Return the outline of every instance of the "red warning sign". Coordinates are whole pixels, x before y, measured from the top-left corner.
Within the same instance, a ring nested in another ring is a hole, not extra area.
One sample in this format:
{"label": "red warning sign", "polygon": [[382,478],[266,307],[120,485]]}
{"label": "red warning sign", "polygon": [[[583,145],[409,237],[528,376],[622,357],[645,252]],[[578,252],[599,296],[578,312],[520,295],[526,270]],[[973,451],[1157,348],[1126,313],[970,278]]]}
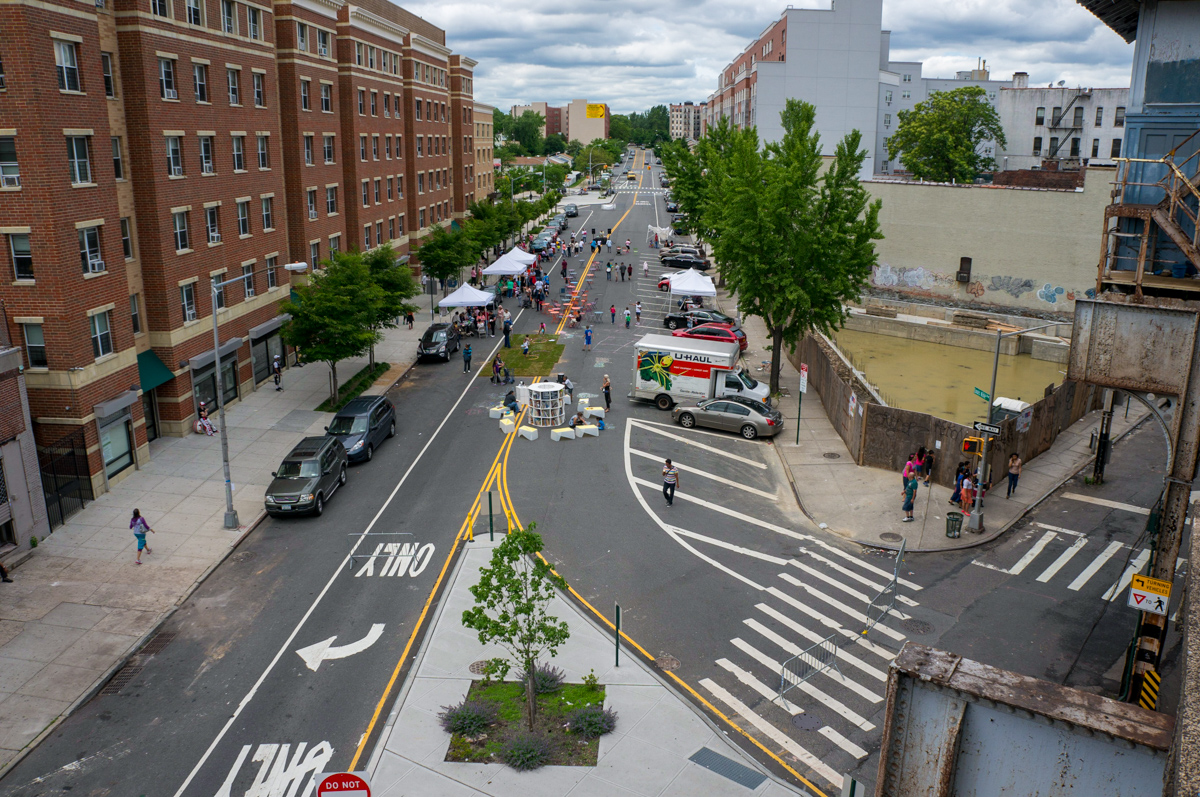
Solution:
{"label": "red warning sign", "polygon": [[370,787],[364,779],[357,775],[349,773],[338,773],[326,777],[322,780],[317,789],[317,797],[370,797]]}

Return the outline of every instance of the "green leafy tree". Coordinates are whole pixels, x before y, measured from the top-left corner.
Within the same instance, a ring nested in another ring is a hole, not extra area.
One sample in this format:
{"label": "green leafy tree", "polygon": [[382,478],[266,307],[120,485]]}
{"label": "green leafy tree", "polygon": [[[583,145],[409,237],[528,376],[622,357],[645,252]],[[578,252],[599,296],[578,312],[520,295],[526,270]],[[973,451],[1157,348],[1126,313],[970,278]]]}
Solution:
{"label": "green leafy tree", "polygon": [[632,140],[633,128],[629,116],[620,114],[613,114],[610,116],[609,129],[609,137],[620,142],[628,142]]}
{"label": "green leafy tree", "polygon": [[506,139],[511,138],[513,118],[510,114],[499,109],[495,109],[492,116],[493,132],[495,138],[498,139],[502,137]]}
{"label": "green leafy tree", "polygon": [[[374,328],[378,331],[397,327],[402,316],[418,311],[417,306],[408,301],[420,292],[420,286],[408,265],[396,264],[397,256],[390,244],[384,244],[360,256],[367,266],[371,279],[381,290],[380,302],[376,308]],[[369,364],[374,367],[374,343],[369,350]],[[334,257],[346,256],[339,252]]]}
{"label": "green leafy tree", "polygon": [[307,284],[294,287],[298,300],[285,300],[281,305],[283,311],[292,317],[282,328],[281,337],[287,344],[299,347],[307,361],[327,363],[331,372],[331,401],[336,404],[339,396],[337,370],[338,361],[366,353],[381,337],[378,327],[381,309],[388,302],[383,289],[373,279],[368,266],[357,252],[340,254],[322,270],[314,273]]}
{"label": "green leafy tree", "polygon": [[526,154],[519,143],[509,142],[502,146],[498,147],[494,150],[495,157],[500,160],[502,168],[508,168],[515,158],[523,156]]}
{"label": "green leafy tree", "polygon": [[525,152],[531,155],[537,155],[542,153],[544,148],[544,140],[542,132],[545,124],[545,118],[540,114],[533,111],[526,111],[512,121],[511,138],[520,143]]}
{"label": "green leafy tree", "polygon": [[889,160],[899,160],[915,178],[939,182],[972,182],[979,173],[994,170],[994,156],[983,153],[985,142],[993,141],[1000,147],[1007,146],[1000,118],[994,107],[987,102],[985,89],[974,85],[944,92],[933,92],[927,100],[916,104],[913,109],[899,111],[897,131],[887,141]]}
{"label": "green leafy tree", "polygon": [[481,568],[479,582],[469,589],[475,598],[475,606],[462,614],[462,625],[478,632],[479,642],[484,645],[495,643],[504,649],[513,662],[506,658],[495,658],[489,661],[489,673],[505,677],[514,662],[522,669],[526,679],[527,717],[528,728],[532,731],[536,713],[534,674],[539,658],[547,654],[552,658],[569,637],[568,624],[547,613],[548,604],[555,596],[555,589],[566,589],[566,583],[539,554],[543,545],[535,523],[530,523],[528,529],[519,529],[507,535],[501,544],[494,549],[490,566]]}
{"label": "green leafy tree", "polygon": [[457,275],[475,263],[478,257],[474,241],[460,229],[452,230],[442,227],[435,227],[431,233],[422,241],[416,253],[424,273],[432,279],[445,280]]}
{"label": "green leafy tree", "polygon": [[555,155],[567,151],[567,140],[560,134],[556,133],[546,136],[544,141],[542,154],[547,155]]}
{"label": "green leafy tree", "polygon": [[583,149],[583,144],[574,138],[567,143],[565,150],[566,154],[573,158],[577,156]]}
{"label": "green leafy tree", "polygon": [[568,171],[566,166],[559,164],[551,164],[546,167],[545,174],[545,185],[548,190],[559,191],[563,189]]}
{"label": "green leafy tree", "polygon": [[832,161],[823,166],[819,135],[815,129],[815,108],[810,104],[789,98],[781,114],[783,138],[760,149],[754,128],[733,133],[722,172],[715,175],[704,223],[712,223],[711,239],[714,255],[730,289],[737,295],[739,312],[763,318],[772,344],[770,390],[777,393],[783,344],[794,345],[801,336],[813,330],[829,333],[842,325],[846,316],[845,303],[857,300],[877,260],[874,241],[882,238],[878,221],[881,202],[873,201],[857,177],[867,154],[861,147],[861,134],[854,129],[838,143]]}

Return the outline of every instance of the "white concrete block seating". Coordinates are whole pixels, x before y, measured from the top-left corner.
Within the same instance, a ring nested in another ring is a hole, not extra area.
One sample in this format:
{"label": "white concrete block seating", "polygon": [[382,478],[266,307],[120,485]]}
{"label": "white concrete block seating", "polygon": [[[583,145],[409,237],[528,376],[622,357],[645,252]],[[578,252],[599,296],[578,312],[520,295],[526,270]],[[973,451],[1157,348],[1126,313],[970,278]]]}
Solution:
{"label": "white concrete block seating", "polygon": [[590,424],[580,424],[575,427],[575,431],[577,436],[589,435],[599,437],[599,430],[598,426]]}
{"label": "white concrete block seating", "polygon": [[503,433],[508,434],[514,430],[515,426],[515,422],[510,415],[505,417],[500,420],[499,427]]}
{"label": "white concrete block seating", "polygon": [[489,409],[489,417],[493,419],[497,419],[501,418],[510,411],[503,406],[497,406]]}
{"label": "white concrete block seating", "polygon": [[574,429],[568,427],[552,429],[551,435],[552,441],[557,441],[565,439],[575,439],[575,434]]}
{"label": "white concrete block seating", "polygon": [[583,409],[584,415],[586,417],[593,417],[604,418],[606,415],[606,410],[602,407],[594,407],[590,406]]}
{"label": "white concrete block seating", "polygon": [[522,425],[519,429],[519,435],[529,440],[538,440],[538,430],[534,427],[526,425]]}

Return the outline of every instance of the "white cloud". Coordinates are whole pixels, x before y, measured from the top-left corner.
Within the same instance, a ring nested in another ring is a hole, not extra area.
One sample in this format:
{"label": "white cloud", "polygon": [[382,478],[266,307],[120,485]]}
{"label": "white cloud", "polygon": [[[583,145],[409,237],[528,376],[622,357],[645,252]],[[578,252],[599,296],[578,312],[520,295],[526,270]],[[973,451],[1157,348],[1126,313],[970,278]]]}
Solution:
{"label": "white cloud", "polygon": [[[404,7],[446,30],[449,47],[476,60],[475,98],[505,109],[518,102],[545,101],[558,106],[576,98],[608,102],[617,113],[640,111],[656,104],[705,100],[715,88],[718,73],[780,15],[786,3],[765,1],[663,0],[653,3],[619,0],[576,5],[554,0],[440,0],[436,2],[400,2]],[[1065,80],[1068,85],[1115,87],[1128,85],[1133,49],[1073,0],[884,0],[883,28],[891,30],[891,59],[923,61],[926,77],[952,77],[956,70],[973,68],[979,58],[986,59],[993,79],[1008,79],[1014,71],[1028,71],[1032,86]],[[819,4],[822,0],[810,0],[795,6]]]}

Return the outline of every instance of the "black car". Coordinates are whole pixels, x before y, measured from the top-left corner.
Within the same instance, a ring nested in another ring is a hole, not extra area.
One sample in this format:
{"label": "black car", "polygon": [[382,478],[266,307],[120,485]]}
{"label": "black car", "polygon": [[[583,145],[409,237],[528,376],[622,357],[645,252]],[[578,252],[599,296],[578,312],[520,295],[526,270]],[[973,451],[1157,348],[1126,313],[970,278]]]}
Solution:
{"label": "black car", "polygon": [[703,271],[709,268],[708,262],[703,259],[693,255],[687,254],[679,254],[662,258],[662,265],[668,267],[685,269],[692,268]]}
{"label": "black car", "polygon": [[688,327],[688,319],[692,319],[692,325],[697,326],[707,323],[717,323],[735,325],[736,319],[718,311],[707,309],[693,309],[686,311],[669,313],[664,319],[664,325],[667,329],[674,330]]}
{"label": "black car", "polygon": [[391,402],[383,396],[365,396],[350,400],[337,414],[329,426],[325,427],[326,433],[337,438],[345,448],[349,462],[370,461],[373,457],[374,449],[386,439],[395,436],[395,411]]}
{"label": "black car", "polygon": [[578,217],[578,210],[577,205],[573,204],[568,204],[564,206],[564,215],[567,217]]}
{"label": "black car", "polygon": [[665,208],[667,212],[675,213],[679,210],[678,205],[675,201],[667,200]]}
{"label": "black car", "polygon": [[326,502],[347,479],[347,457],[345,448],[335,436],[303,438],[284,459],[267,489],[264,501],[267,513],[273,516],[304,514],[321,515]]}
{"label": "black car", "polygon": [[445,323],[434,323],[425,332],[418,344],[418,358],[427,357],[437,357],[448,362],[452,353],[460,350],[461,342],[459,334],[453,325]]}

